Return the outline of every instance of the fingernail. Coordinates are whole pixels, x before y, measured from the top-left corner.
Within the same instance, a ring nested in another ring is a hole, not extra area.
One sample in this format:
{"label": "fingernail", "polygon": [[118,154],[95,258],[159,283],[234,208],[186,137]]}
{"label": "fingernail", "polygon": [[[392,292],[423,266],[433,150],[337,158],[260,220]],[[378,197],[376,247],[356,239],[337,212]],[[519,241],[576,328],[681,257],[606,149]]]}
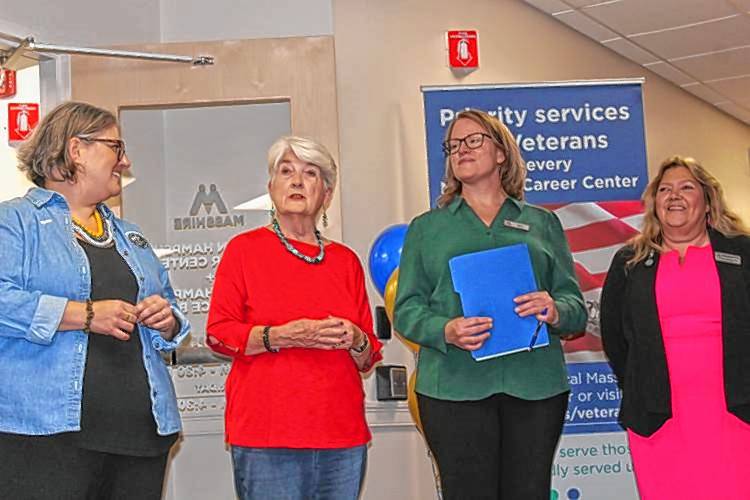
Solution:
{"label": "fingernail", "polygon": [[518,308],[514,308],[514,312],[518,313],[520,310],[520,308],[516,307]]}

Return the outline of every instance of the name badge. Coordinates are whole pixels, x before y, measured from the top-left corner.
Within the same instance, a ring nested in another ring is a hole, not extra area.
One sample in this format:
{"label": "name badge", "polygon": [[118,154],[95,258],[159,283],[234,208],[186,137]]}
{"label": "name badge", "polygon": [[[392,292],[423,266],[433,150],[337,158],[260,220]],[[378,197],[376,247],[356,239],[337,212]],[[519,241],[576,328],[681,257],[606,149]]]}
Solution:
{"label": "name badge", "polygon": [[506,219],[503,224],[504,224],[504,226],[528,232],[530,230],[530,226],[526,224]]}
{"label": "name badge", "polygon": [[716,251],[714,252],[715,260],[718,262],[729,264],[737,266],[742,266],[742,259],[740,255],[738,255],[722,252]]}

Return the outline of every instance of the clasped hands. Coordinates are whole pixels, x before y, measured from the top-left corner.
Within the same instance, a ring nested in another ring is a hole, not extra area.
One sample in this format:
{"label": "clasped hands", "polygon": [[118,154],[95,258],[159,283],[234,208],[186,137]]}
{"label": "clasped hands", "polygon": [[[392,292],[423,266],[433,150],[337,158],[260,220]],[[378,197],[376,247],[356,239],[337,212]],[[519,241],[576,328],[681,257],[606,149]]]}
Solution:
{"label": "clasped hands", "polygon": [[[489,331],[492,327],[492,319],[488,317],[455,317],[445,325],[444,332],[446,342],[462,349],[470,351],[474,351],[480,348],[490,335]],[[554,326],[559,322],[559,315],[554,300],[547,291],[538,291],[519,296],[514,299],[516,306],[514,310],[519,316],[524,317],[534,315],[538,321],[542,321]]]}
{"label": "clasped hands", "polygon": [[334,349],[347,350],[354,346],[360,346],[363,342],[365,333],[356,325],[345,318],[331,317],[319,320],[311,319],[305,319],[295,320],[283,325],[274,328],[274,347],[295,347],[325,349]]}
{"label": "clasped hands", "polygon": [[144,326],[165,333],[173,333],[178,323],[174,316],[170,302],[158,295],[151,295],[134,305],[121,300],[101,300],[93,302],[94,317],[91,322],[90,329],[94,333],[111,336],[119,340],[128,341],[135,327],[136,322]]}

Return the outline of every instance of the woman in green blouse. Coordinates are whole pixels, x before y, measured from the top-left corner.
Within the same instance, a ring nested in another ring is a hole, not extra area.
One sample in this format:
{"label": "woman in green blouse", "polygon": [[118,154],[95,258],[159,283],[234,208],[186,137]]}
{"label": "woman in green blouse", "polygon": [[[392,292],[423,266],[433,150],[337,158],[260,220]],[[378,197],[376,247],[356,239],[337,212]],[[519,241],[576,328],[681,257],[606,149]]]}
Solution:
{"label": "woman in green blouse", "polygon": [[[564,421],[569,389],[559,334],[580,331],[586,326],[586,309],[574,273],[572,258],[559,220],[552,212],[524,202],[525,165],[511,132],[495,118],[475,109],[459,113],[448,129],[444,146],[446,153],[445,188],[436,208],[411,221],[403,249],[395,309],[395,328],[408,339],[420,345],[416,390],[425,437],[439,467],[444,500],[461,498],[549,500],[552,462]],[[550,346],[475,362],[470,352],[480,348],[489,336],[492,320],[486,317],[463,317],[459,296],[454,292],[448,261],[458,255],[526,242],[540,290],[515,298],[517,314],[534,317],[549,324]]]}

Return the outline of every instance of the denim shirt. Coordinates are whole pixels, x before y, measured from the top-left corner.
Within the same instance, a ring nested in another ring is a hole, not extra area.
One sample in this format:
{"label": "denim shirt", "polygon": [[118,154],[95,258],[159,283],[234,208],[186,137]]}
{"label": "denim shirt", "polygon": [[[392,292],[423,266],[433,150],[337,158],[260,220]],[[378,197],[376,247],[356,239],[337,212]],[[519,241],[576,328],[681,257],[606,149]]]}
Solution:
{"label": "denim shirt", "polygon": [[[90,295],[91,283],[89,263],[84,251],[75,240],[68,204],[59,193],[39,188],[31,188],[24,197],[0,203],[0,432],[30,435],[43,435],[80,430],[82,390],[89,336],[80,330],[57,331],[68,301],[85,301]],[[160,436],[178,432],[181,427],[175,392],[169,372],[159,352],[174,350],[189,332],[189,323],[177,306],[167,273],[137,227],[116,217],[103,203],[99,208],[103,216],[112,223],[116,249],[130,267],[139,284],[138,301],[154,294],[162,296],[171,302],[173,312],[182,327],[172,341],[165,340],[158,331],[139,325],[143,351],[143,358],[151,393],[152,411]]]}

